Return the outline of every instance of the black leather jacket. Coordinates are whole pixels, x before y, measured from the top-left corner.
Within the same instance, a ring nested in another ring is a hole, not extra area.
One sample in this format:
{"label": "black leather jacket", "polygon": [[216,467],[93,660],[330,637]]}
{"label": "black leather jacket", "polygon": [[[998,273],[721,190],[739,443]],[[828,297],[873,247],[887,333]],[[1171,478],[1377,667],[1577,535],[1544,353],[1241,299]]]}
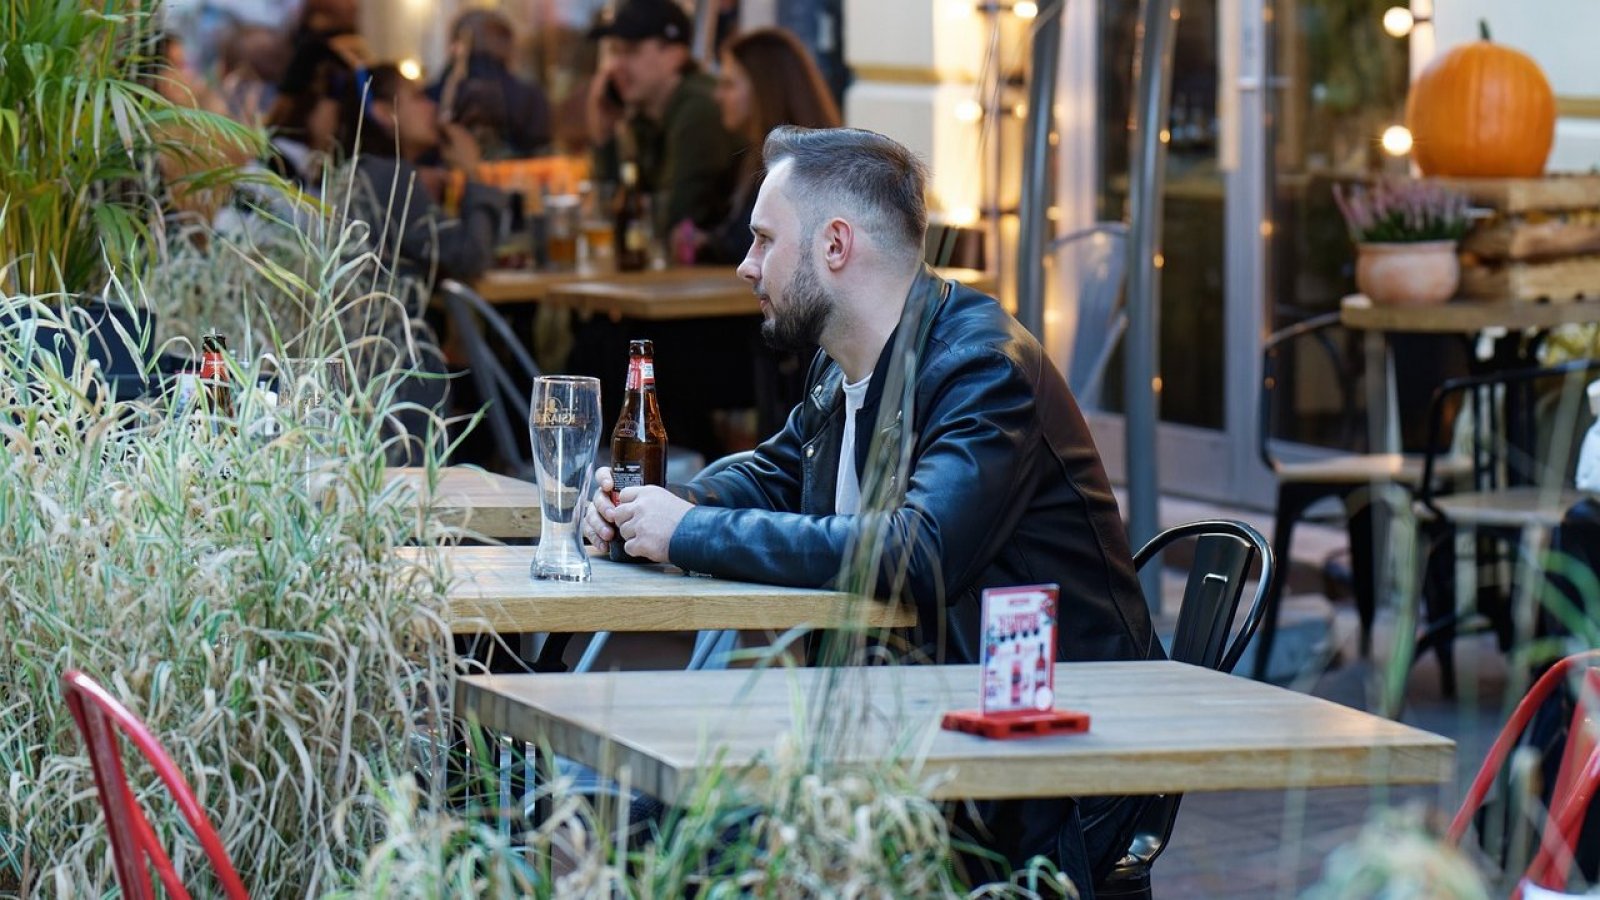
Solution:
{"label": "black leather jacket", "polygon": [[[1032,336],[991,298],[963,287],[940,284],[925,272],[912,288],[900,331],[926,336],[914,388],[910,462],[902,502],[887,515],[887,571],[905,570],[904,597],[916,602],[919,620],[914,642],[935,661],[979,663],[983,588],[1056,582],[1060,588],[1058,658],[1068,661],[1161,658],[1133,565],[1125,528],[1089,431],[1061,375]],[[810,369],[804,401],[791,413],[785,429],[758,448],[753,459],[674,489],[698,505],[681,520],[668,552],[672,563],[693,571],[750,581],[802,586],[836,584],[847,546],[863,528],[863,517],[834,515],[836,475],[843,430],[842,370],[821,352]],[[897,340],[891,339],[877,364],[863,408],[857,415],[857,468],[863,473]],[[885,429],[903,430],[903,418],[890,415]],[[889,593],[889,578],[882,578],[878,593]]]}

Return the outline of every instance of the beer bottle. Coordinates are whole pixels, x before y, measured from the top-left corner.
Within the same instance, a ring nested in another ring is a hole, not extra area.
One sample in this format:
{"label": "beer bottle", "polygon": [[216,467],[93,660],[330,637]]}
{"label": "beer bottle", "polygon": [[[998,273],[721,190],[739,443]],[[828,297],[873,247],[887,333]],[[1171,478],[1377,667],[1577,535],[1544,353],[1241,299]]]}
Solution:
{"label": "beer bottle", "polygon": [[200,377],[202,389],[210,415],[215,418],[213,430],[220,431],[229,426],[234,416],[233,389],[226,359],[227,342],[225,336],[215,330],[202,335],[201,347],[202,351]]}
{"label": "beer bottle", "polygon": [[649,265],[652,224],[647,198],[639,183],[638,163],[627,161],[621,164],[622,183],[615,201],[613,239],[615,243],[617,267],[619,271],[642,271]]}
{"label": "beer bottle", "polygon": [[[665,486],[667,435],[661,419],[655,388],[652,341],[635,339],[630,342],[630,357],[623,405],[613,433],[611,449],[612,455],[613,500],[622,489],[633,486],[652,485]],[[609,545],[610,559],[620,562],[641,562],[645,560],[626,554],[619,534]]]}

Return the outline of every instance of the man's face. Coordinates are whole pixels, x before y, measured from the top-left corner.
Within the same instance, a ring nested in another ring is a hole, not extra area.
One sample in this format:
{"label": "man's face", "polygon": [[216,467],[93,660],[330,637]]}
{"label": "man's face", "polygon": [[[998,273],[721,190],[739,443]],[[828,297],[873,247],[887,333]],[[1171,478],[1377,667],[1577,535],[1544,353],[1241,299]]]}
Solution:
{"label": "man's face", "polygon": [[754,287],[764,318],[762,333],[767,342],[778,350],[806,351],[818,345],[834,308],[834,299],[820,280],[814,258],[816,235],[806,232],[801,216],[788,192],[790,165],[781,162],[764,180],[751,216],[752,245],[737,273]]}
{"label": "man's face", "polygon": [[610,78],[625,102],[631,106],[650,105],[666,92],[669,86],[673,85],[686,57],[686,48],[679,44],[670,43],[658,38],[627,40],[619,38],[605,38],[603,46]]}

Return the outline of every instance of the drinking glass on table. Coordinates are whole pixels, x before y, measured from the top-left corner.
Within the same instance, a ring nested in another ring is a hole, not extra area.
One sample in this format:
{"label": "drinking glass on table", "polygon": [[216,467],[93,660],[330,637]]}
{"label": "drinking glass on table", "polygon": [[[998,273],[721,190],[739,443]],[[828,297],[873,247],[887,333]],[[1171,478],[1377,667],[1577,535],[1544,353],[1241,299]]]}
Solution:
{"label": "drinking glass on table", "polygon": [[540,538],[531,570],[533,578],[584,582],[591,578],[591,563],[583,546],[579,520],[592,489],[593,471],[601,430],[600,384],[597,378],[572,376],[541,376],[535,379],[530,408],[530,436],[541,502]]}
{"label": "drinking glass on table", "polygon": [[338,443],[336,431],[340,408],[349,389],[344,360],[336,357],[276,358],[273,362],[276,371],[277,407],[302,433],[302,468],[309,487],[315,488],[323,475],[338,459]]}

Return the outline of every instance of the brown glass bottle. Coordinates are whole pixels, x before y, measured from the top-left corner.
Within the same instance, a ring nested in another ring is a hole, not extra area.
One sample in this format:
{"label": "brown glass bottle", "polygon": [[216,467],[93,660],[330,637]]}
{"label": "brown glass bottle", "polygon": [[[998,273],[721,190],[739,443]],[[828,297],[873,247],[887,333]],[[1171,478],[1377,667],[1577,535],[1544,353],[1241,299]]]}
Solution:
{"label": "brown glass bottle", "polygon": [[631,161],[621,163],[621,184],[615,200],[613,237],[615,244],[616,265],[619,271],[641,271],[650,264],[650,240],[652,225],[648,199],[640,185],[637,164]]}
{"label": "brown glass bottle", "polygon": [[[201,345],[202,352],[200,378],[203,392],[209,413],[220,420],[231,420],[234,416],[233,387],[226,359],[227,344],[225,336],[212,330],[202,336]],[[221,429],[230,427],[231,423],[219,421],[214,428]]]}
{"label": "brown glass bottle", "polygon": [[[612,476],[616,493],[629,486],[665,485],[667,434],[662,422],[656,393],[653,366],[653,345],[651,340],[630,341],[630,356],[623,406],[612,436]],[[619,536],[609,543],[609,558],[621,562],[644,562],[642,558],[628,555],[623,548],[623,542]]]}

